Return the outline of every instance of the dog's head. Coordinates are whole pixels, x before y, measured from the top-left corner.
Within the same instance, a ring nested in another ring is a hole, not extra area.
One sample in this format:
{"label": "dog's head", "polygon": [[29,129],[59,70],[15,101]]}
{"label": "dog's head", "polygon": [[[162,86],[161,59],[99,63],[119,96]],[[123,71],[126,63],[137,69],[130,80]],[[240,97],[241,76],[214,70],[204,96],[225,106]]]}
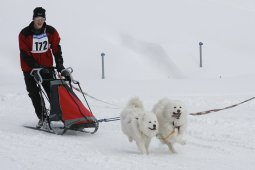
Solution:
{"label": "dog's head", "polygon": [[182,102],[175,100],[174,101],[170,101],[165,107],[165,111],[164,112],[166,117],[170,119],[181,119],[182,116],[186,115],[186,108]]}
{"label": "dog's head", "polygon": [[144,112],[139,119],[140,119],[139,121],[139,125],[140,129],[146,136],[151,137],[156,136],[156,135],[158,132],[158,123],[157,118],[155,114],[151,112]]}

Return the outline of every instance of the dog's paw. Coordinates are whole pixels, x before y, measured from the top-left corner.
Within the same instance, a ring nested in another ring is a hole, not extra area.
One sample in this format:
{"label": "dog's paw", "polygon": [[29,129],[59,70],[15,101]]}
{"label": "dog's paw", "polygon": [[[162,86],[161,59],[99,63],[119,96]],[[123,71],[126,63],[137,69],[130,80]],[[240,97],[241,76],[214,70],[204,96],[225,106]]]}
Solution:
{"label": "dog's paw", "polygon": [[187,143],[185,139],[182,138],[182,136],[178,136],[177,138],[176,136],[176,142],[182,145],[185,145]]}
{"label": "dog's paw", "polygon": [[171,148],[169,148],[170,153],[176,154],[177,152],[173,147]]}
{"label": "dog's paw", "polygon": [[141,154],[146,155],[148,155],[148,152],[143,148],[139,148],[141,153]]}
{"label": "dog's paw", "polygon": [[179,144],[184,145],[187,143],[186,140],[182,140],[178,141]]}
{"label": "dog's paw", "polygon": [[173,144],[169,143],[167,143],[169,150],[171,153],[177,153],[173,146]]}

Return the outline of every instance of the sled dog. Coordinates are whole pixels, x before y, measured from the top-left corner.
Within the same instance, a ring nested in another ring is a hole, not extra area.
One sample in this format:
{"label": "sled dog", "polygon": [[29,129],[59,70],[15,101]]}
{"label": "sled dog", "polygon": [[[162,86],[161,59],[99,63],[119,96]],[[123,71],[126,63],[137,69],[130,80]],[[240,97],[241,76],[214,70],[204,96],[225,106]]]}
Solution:
{"label": "sled dog", "polygon": [[149,150],[148,150],[151,139],[153,137],[158,133],[158,123],[156,115],[154,113],[147,111],[144,110],[143,104],[138,97],[131,98],[127,105],[123,110],[120,115],[121,125],[122,132],[127,136],[130,142],[135,141],[141,153],[145,154],[149,154]]}
{"label": "sled dog", "polygon": [[154,113],[156,114],[159,125],[158,135],[157,136],[160,140],[162,143],[166,144],[171,152],[176,153],[176,151],[173,146],[174,143],[186,144],[185,140],[183,140],[183,136],[185,132],[187,125],[187,112],[186,108],[182,102],[180,101],[175,100],[171,100],[167,98],[162,98],[158,103],[154,105],[153,110]]}

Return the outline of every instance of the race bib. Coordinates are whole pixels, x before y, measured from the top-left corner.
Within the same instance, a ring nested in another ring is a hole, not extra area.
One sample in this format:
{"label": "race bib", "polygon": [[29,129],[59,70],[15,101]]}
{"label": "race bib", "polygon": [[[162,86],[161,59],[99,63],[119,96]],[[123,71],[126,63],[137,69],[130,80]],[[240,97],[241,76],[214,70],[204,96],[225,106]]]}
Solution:
{"label": "race bib", "polygon": [[47,34],[45,33],[38,35],[33,35],[32,53],[43,53],[47,51],[49,47]]}

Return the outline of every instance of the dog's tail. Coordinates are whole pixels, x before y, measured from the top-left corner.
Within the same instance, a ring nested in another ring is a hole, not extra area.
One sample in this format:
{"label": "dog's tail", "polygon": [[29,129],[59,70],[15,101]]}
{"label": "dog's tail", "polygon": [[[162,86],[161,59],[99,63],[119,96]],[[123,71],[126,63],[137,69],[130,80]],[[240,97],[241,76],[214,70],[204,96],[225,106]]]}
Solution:
{"label": "dog's tail", "polygon": [[144,109],[144,107],[142,101],[138,98],[140,97],[134,97],[130,99],[128,103],[128,106],[131,107],[137,108]]}

